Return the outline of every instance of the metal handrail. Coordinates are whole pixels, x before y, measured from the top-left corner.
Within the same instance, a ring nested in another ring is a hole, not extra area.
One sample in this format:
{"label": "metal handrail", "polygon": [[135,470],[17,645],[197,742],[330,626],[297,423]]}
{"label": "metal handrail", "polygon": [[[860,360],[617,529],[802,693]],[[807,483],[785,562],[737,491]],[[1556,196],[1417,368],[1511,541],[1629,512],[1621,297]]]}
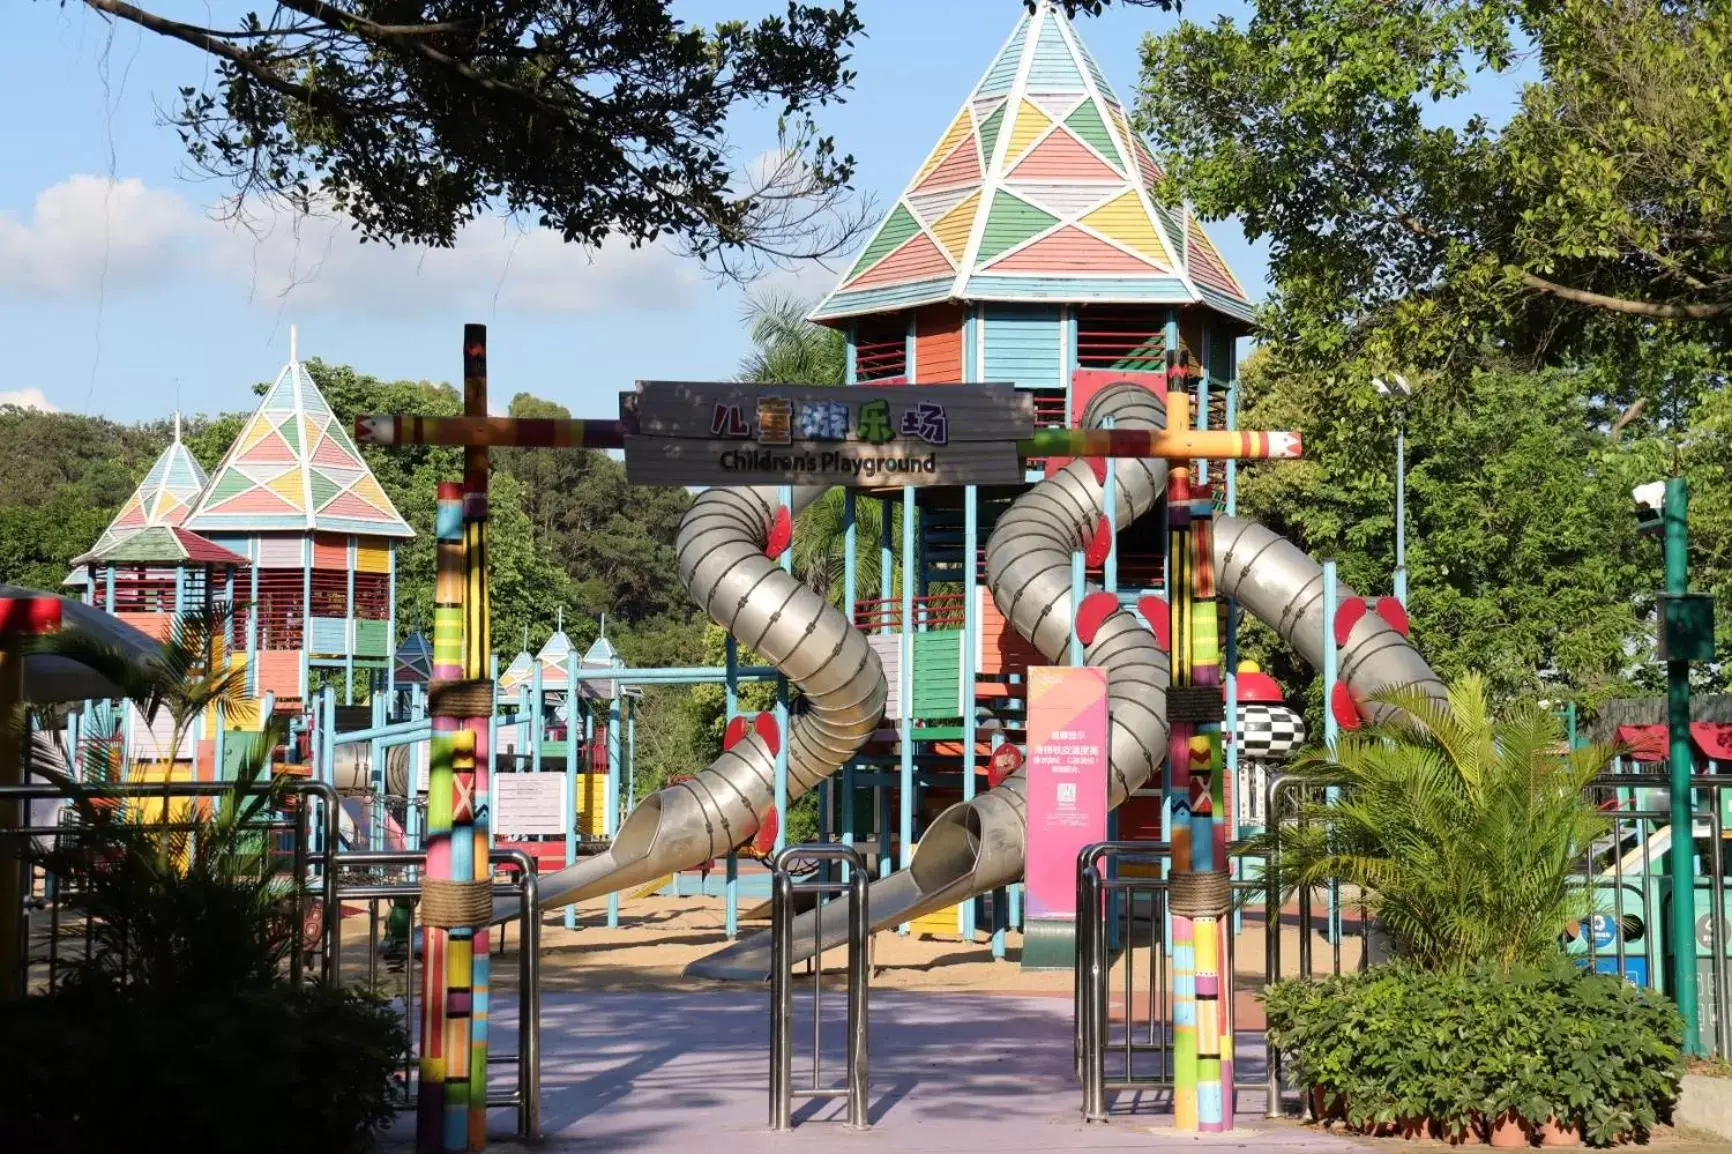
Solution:
{"label": "metal handrail", "polygon": [[[867,1089],[868,1084],[869,876],[863,856],[851,845],[820,843],[785,847],[770,857],[773,874],[772,920],[770,1080],[770,1126],[774,1131],[791,1129],[794,1098],[846,1097],[848,1129],[868,1130]],[[824,896],[831,893],[848,895],[847,975],[847,1050],[845,1084],[841,1087],[820,1087],[819,1035],[822,994],[822,913]],[[814,947],[811,961],[814,1043],[811,1087],[797,1090],[793,1088],[793,924],[796,914],[794,898],[797,893],[818,894],[814,923]],[[842,862],[848,866],[846,881],[830,882],[821,875],[814,880],[795,882],[790,864],[796,860]]]}
{"label": "metal handrail", "polygon": [[[517,871],[513,882],[493,887],[495,894],[518,898],[520,914],[518,1026],[518,1051],[514,1054],[489,1054],[489,1064],[514,1064],[517,1069],[516,1086],[503,1094],[489,1094],[486,1103],[490,1108],[511,1107],[517,1112],[517,1136],[528,1143],[541,1139],[540,1091],[540,991],[538,862],[522,850],[495,850],[489,853],[490,864],[511,866]],[[426,851],[367,851],[342,852],[335,857],[338,868],[363,868],[377,866],[421,867],[425,865]],[[340,898],[373,901],[420,897],[420,882],[341,886]],[[405,1022],[414,1022],[416,992],[413,945],[411,941],[406,964],[404,1003]],[[376,974],[378,942],[376,931],[369,934],[368,957],[369,975]],[[405,1089],[410,1091],[400,1109],[414,1109],[413,1083],[405,1069]]]}
{"label": "metal handrail", "polygon": [[[324,844],[338,845],[340,800],[333,785],[310,779],[293,779],[240,788],[233,782],[189,782],[116,784],[78,783],[76,793],[89,797],[114,798],[177,799],[226,796],[237,792],[247,797],[279,790],[291,796],[316,795],[322,803]],[[340,921],[336,899],[336,872],[328,868],[321,873],[320,975],[322,981],[330,981],[340,949]],[[70,791],[59,785],[24,784],[0,786],[0,801],[67,800]],[[306,810],[304,804],[295,808],[295,825],[293,877],[304,885],[312,861],[304,825]],[[300,981],[303,971],[303,950],[290,950],[290,979]],[[299,885],[293,895],[292,921],[298,928],[303,924]],[[0,900],[21,901],[24,894],[0,896]],[[68,827],[63,833],[75,832],[77,827]]]}
{"label": "metal handrail", "polygon": [[[1165,879],[1106,879],[1102,868],[1109,859],[1115,862],[1132,861],[1165,863],[1171,855],[1170,843],[1151,841],[1099,842],[1087,846],[1078,854],[1077,933],[1073,1049],[1083,1090],[1085,1122],[1105,1122],[1108,1118],[1105,1059],[1110,1029],[1108,989],[1111,965],[1106,904],[1109,888],[1127,892],[1165,893],[1169,885]],[[1129,963],[1127,959],[1126,1055],[1138,1048],[1132,1037]],[[1170,1079],[1134,1079],[1135,1084],[1147,1086],[1170,1085]],[[1151,1014],[1155,1013],[1155,1001],[1162,981],[1149,989]],[[1133,1083],[1128,1057],[1124,1086]],[[1157,956],[1161,954],[1164,942],[1150,943]],[[1155,933],[1164,932],[1158,924]]]}

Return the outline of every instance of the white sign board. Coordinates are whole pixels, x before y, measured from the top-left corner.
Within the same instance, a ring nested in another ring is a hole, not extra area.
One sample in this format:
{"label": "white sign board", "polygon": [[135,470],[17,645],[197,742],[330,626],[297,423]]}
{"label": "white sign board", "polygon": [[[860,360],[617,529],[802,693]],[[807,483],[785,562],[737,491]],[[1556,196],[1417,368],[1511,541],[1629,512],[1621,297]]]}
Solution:
{"label": "white sign board", "polygon": [[530,835],[559,835],[565,833],[570,812],[566,775],[562,773],[497,773],[491,779],[492,828],[497,835],[509,838]]}

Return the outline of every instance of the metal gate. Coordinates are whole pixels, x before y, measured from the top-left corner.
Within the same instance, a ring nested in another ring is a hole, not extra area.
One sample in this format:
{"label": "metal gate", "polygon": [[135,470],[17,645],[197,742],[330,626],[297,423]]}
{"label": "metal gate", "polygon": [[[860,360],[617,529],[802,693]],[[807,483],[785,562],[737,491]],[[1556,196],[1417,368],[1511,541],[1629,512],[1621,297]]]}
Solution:
{"label": "metal gate", "polygon": [[[847,1101],[847,1126],[851,1129],[867,1129],[869,940],[870,926],[868,895],[869,875],[862,856],[853,847],[834,844],[810,844],[787,847],[773,855],[770,1063],[770,1127],[776,1131],[792,1128],[793,1099],[844,1097]],[[844,1084],[836,1088],[821,1084],[822,949],[825,897],[846,895],[847,940],[846,955],[846,1051]],[[808,963],[812,996],[813,1046],[809,1087],[795,1088],[793,1084],[794,978],[792,974],[797,893],[814,895],[813,951]],[[816,868],[827,863],[842,863],[843,878],[834,882]],[[796,871],[814,874],[809,880],[795,880]]]}

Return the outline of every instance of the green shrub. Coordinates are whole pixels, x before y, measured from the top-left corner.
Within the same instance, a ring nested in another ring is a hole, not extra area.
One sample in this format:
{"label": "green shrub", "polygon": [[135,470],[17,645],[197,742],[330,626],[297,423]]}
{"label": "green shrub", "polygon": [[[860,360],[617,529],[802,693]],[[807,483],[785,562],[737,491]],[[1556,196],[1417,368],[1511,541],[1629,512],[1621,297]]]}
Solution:
{"label": "green shrub", "polygon": [[1494,962],[1443,973],[1397,963],[1360,974],[1282,981],[1267,991],[1268,1040],[1298,1084],[1341,1097],[1350,1124],[1363,1128],[1406,1120],[1431,1119],[1459,1135],[1479,1117],[1495,1118],[1509,1111],[1537,1125],[1552,1117],[1577,1124],[1590,1144],[1605,1145],[1626,1136],[1641,1137],[1668,1114],[1684,1073],[1681,1018],[1669,1000],[1657,993],[1559,961],[1556,965],[1505,972]]}
{"label": "green shrub", "polygon": [[406,1041],[398,1014],[380,999],[332,987],[279,984],[222,994],[161,997],[140,988],[79,987],[14,1002],[0,1011],[0,1149],[46,1154],[111,1154],[176,1149],[211,1154],[346,1154],[365,1150],[393,1117],[394,1079]]}

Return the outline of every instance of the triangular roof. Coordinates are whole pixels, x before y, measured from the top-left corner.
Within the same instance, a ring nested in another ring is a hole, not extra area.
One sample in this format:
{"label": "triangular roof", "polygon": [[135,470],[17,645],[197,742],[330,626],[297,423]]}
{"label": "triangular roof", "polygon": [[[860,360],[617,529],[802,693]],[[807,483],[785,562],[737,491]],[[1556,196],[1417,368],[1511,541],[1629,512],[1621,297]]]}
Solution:
{"label": "triangular roof", "polygon": [[527,651],[520,651],[500,676],[499,689],[506,692],[514,690],[523,685],[533,683],[534,660]]}
{"label": "triangular roof", "polygon": [[214,565],[241,567],[250,566],[251,560],[223,547],[196,533],[182,527],[166,525],[153,525],[124,534],[107,547],[94,549],[73,560],[76,565],[105,564]]}
{"label": "triangular roof", "polygon": [[432,650],[424,634],[416,632],[406,637],[397,648],[394,680],[400,683],[427,684],[431,681]]}
{"label": "triangular roof", "polygon": [[574,648],[569,638],[562,628],[558,628],[548,639],[535,658],[542,664],[544,685],[551,685],[555,677],[563,685],[568,661]]}
{"label": "triangular roof", "polygon": [[186,525],[200,532],[307,530],[401,538],[414,535],[364,461],[361,454],[304,367],[293,354],[221,462]]}
{"label": "triangular roof", "polygon": [[173,438],[86,556],[109,554],[125,539],[147,528],[183,525],[207,482],[207,475],[181,439],[180,417],[176,414]]}
{"label": "triangular roof", "polygon": [[1250,319],[1249,297],[1188,210],[1168,210],[1156,204],[1151,189],[1164,177],[1145,143],[1130,130],[1127,113],[1065,14],[1049,0],[1040,0],[1033,12],[1022,15],[1005,44],[847,273],[811,316],[825,322],[945,300],[1204,304],[1232,317]]}

